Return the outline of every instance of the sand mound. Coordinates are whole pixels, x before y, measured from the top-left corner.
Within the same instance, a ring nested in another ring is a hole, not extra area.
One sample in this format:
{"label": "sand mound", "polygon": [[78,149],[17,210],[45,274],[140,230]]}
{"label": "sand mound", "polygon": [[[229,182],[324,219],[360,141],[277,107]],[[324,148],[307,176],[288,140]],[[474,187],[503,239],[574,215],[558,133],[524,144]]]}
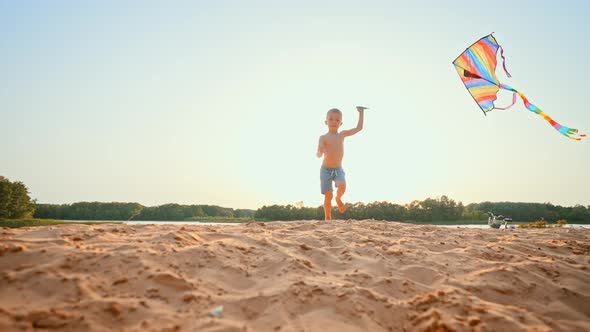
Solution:
{"label": "sand mound", "polygon": [[[510,230],[447,228],[372,221],[314,222],[248,223],[235,226],[115,225],[72,225],[0,230],[0,330],[119,331],[337,331],[521,331],[590,331],[590,229],[522,229]],[[224,306],[219,315],[208,313],[217,306]]]}

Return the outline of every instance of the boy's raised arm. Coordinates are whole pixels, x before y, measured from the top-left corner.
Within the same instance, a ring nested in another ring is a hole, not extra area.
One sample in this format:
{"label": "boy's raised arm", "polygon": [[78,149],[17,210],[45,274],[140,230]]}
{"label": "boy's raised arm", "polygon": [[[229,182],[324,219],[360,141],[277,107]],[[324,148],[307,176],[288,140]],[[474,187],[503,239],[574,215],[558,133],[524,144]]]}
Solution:
{"label": "boy's raised arm", "polygon": [[356,128],[351,129],[342,131],[340,132],[345,136],[349,136],[353,135],[357,133],[363,129],[364,115],[364,113],[365,107],[357,106],[357,111],[359,112],[359,116],[358,121]]}

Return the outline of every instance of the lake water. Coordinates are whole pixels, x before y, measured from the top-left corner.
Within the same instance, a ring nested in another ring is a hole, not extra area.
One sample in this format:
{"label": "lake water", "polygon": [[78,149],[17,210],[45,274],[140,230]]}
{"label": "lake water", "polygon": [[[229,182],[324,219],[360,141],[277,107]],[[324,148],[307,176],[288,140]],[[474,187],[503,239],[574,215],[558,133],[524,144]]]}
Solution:
{"label": "lake water", "polygon": [[[442,227],[463,228],[479,228],[484,229],[491,228],[487,225],[475,224],[472,224],[468,225],[437,225]],[[590,224],[569,224],[562,226],[565,228],[590,228]],[[518,227],[514,225],[513,225],[516,229]],[[500,228],[504,230],[504,227]]]}
{"label": "lake water", "polygon": [[[241,223],[213,223],[205,222],[183,221],[115,221],[123,224],[132,225],[146,225],[150,224],[173,225],[218,225],[233,226],[243,224]],[[436,225],[434,226],[457,228],[473,228],[486,229],[490,228],[487,224],[466,224],[464,225]],[[568,224],[563,227],[570,228],[590,228],[590,224]],[[66,222],[105,222],[103,221],[89,221],[67,220],[63,220]],[[276,221],[274,222],[288,223],[294,221]]]}

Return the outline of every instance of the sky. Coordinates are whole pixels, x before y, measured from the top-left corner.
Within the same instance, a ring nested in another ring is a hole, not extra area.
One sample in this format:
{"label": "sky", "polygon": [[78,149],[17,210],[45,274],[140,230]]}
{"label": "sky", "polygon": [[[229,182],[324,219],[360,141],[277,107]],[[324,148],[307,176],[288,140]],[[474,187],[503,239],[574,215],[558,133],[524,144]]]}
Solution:
{"label": "sky", "polygon": [[[590,67],[587,61],[590,7],[586,1],[496,1],[491,4],[468,1],[119,1],[0,1],[0,175],[25,184],[36,202],[60,204],[84,201],[135,202],[148,206],[170,203],[205,204],[254,209],[267,205],[304,203],[307,207],[323,204],[318,173],[322,161],[315,156],[318,137],[328,131],[324,123],[326,111],[334,107],[343,110],[343,129],[355,128],[358,117],[357,105],[367,106],[363,131],[345,140],[346,202],[388,201],[399,204],[446,195],[465,204],[486,201],[545,202],[567,206],[590,205],[590,142],[575,142],[558,134],[544,119],[528,111],[520,101],[509,111],[494,110],[485,117],[461,82],[451,62],[473,42],[492,32],[504,49],[510,79],[498,68],[498,79],[524,93],[528,99],[560,123],[590,134],[586,85]],[[497,106],[509,103],[510,94],[501,92]]]}

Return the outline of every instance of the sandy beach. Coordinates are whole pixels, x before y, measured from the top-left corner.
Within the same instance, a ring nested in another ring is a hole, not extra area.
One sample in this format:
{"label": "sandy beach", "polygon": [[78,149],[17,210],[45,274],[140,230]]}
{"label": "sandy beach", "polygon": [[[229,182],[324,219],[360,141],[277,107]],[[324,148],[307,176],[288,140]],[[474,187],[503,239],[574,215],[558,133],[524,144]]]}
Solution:
{"label": "sandy beach", "polygon": [[0,331],[48,330],[57,331],[319,331],[590,331],[590,229],[517,229],[511,230],[447,228],[365,220],[357,221],[270,223],[249,223],[231,226],[221,225],[67,225],[13,229],[3,228],[0,233]]}

